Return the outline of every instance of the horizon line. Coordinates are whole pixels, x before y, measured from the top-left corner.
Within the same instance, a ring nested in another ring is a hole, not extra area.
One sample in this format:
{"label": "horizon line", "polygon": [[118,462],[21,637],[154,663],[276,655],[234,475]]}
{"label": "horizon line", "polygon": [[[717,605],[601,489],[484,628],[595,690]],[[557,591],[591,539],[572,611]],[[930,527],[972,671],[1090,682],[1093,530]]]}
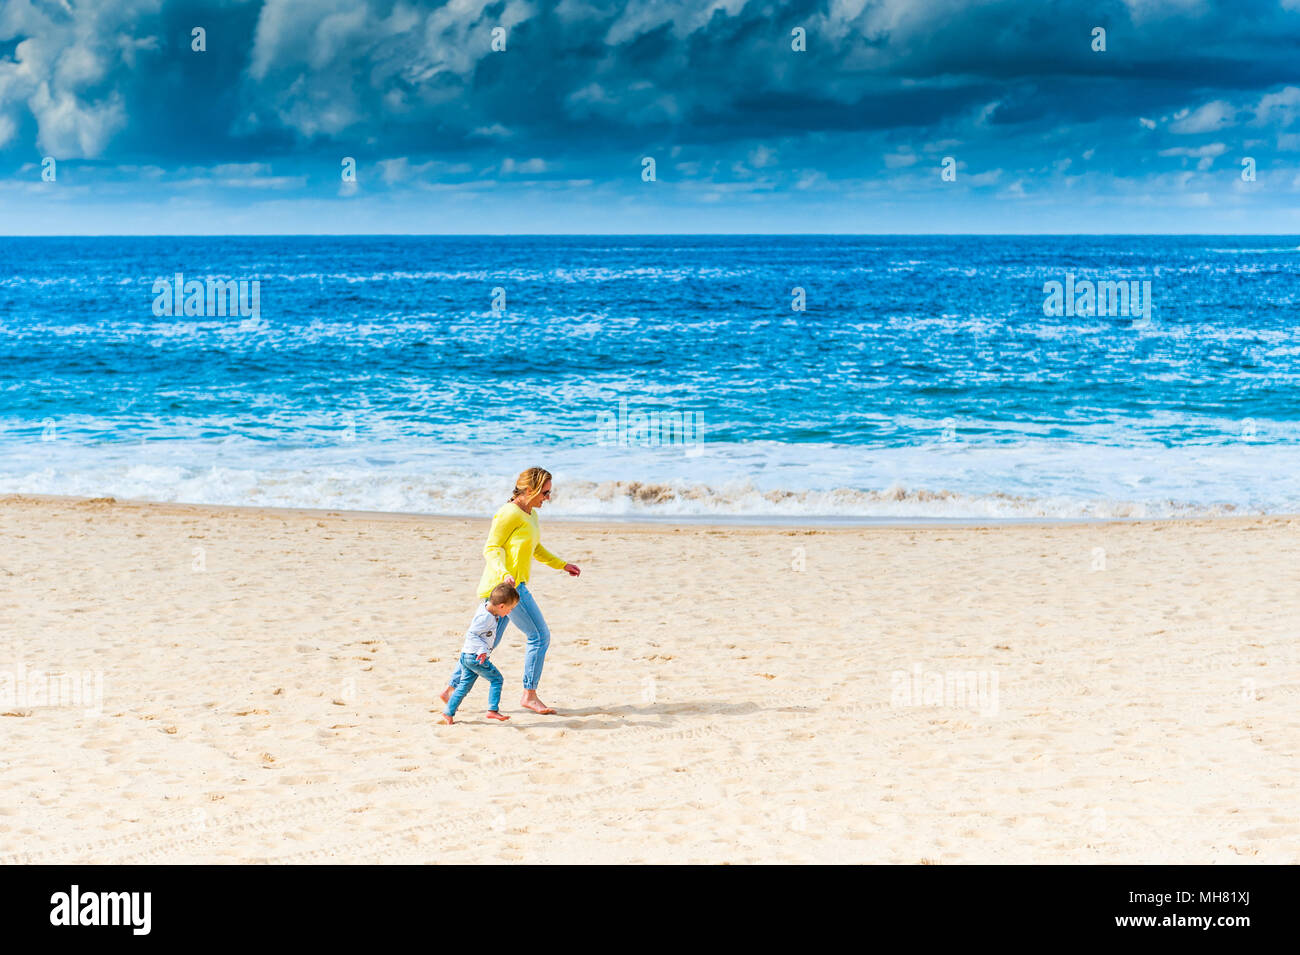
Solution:
{"label": "horizon line", "polygon": [[686,237],[719,238],[763,237],[856,238],[939,238],[962,237],[998,238],[1065,238],[1088,237],[1129,238],[1215,237],[1220,238],[1289,237],[1300,238],[1300,232],[950,232],[612,232],[484,233],[356,232],[266,233],[0,233],[0,239],[89,238],[305,238],[325,237],[344,238],[679,238]]}

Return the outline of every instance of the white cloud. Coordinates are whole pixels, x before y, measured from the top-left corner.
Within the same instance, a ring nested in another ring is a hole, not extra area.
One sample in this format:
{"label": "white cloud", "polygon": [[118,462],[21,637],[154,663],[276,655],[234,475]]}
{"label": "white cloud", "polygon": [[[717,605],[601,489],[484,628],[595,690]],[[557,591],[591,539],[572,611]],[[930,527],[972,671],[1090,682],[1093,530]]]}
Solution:
{"label": "white cloud", "polygon": [[1163,157],[1174,157],[1179,156],[1195,158],[1212,158],[1223,154],[1227,148],[1224,143],[1214,143],[1199,147],[1173,147],[1162,150],[1157,154]]}
{"label": "white cloud", "polygon": [[1236,109],[1224,100],[1216,100],[1207,103],[1189,113],[1185,110],[1175,114],[1175,121],[1170,128],[1173,132],[1181,134],[1192,134],[1216,131],[1235,124]]}
{"label": "white cloud", "polygon": [[114,93],[106,100],[95,103],[84,102],[70,91],[51,91],[49,83],[41,83],[28,100],[28,104],[38,123],[37,145],[42,151],[59,158],[77,158],[94,157],[101,153],[112,136],[126,126],[126,113],[120,95]]}
{"label": "white cloud", "polygon": [[828,179],[823,171],[817,170],[802,170],[799,174],[799,178],[795,184],[795,188],[801,190],[806,190],[813,189],[828,183]]}
{"label": "white cloud", "polygon": [[1263,95],[1254,109],[1254,124],[1269,124],[1286,127],[1292,124],[1300,113],[1300,87],[1288,86],[1278,91]]}
{"label": "white cloud", "polygon": [[7,143],[16,133],[18,112],[25,107],[36,121],[36,146],[41,152],[59,158],[93,158],[101,155],[115,134],[127,125],[127,116],[122,96],[116,91],[106,93],[99,89],[119,64],[133,65],[136,51],[156,47],[156,39],[144,34],[144,23],[161,8],[161,0],[124,0],[118,3],[36,4],[19,0],[8,0],[0,5],[0,38],[22,37],[9,59],[0,59],[0,145]]}
{"label": "white cloud", "polygon": [[928,143],[922,147],[924,151],[931,153],[950,150],[955,147],[961,145],[961,140],[950,138]]}
{"label": "white cloud", "polygon": [[919,157],[909,149],[905,147],[893,153],[885,153],[884,160],[886,167],[890,169],[903,168],[913,165],[918,161]]}
{"label": "white cloud", "polygon": [[306,177],[302,175],[288,176],[276,176],[272,174],[272,167],[266,163],[231,163],[205,167],[180,167],[176,171],[177,178],[167,179],[165,184],[174,188],[208,188],[215,186],[230,188],[270,190],[298,189],[306,185]]}
{"label": "white cloud", "polygon": [[520,162],[508,157],[501,163],[501,172],[505,174],[519,173],[532,174],[546,172],[547,166],[542,158],[533,158]]}
{"label": "white cloud", "polygon": [[616,106],[616,100],[609,96],[599,82],[592,82],[574,91],[567,96],[565,101],[569,114],[577,119],[589,118],[599,114],[604,108],[612,108]]}
{"label": "white cloud", "polygon": [[[482,57],[491,55],[491,29],[500,26],[508,30],[532,16],[535,8],[523,0],[506,0],[504,7],[482,0],[454,0],[427,10],[398,2],[385,14],[358,0],[266,0],[259,14],[247,74],[269,98],[279,122],[306,136],[337,136],[368,118],[372,95],[405,113],[416,104],[426,109],[459,101]],[[249,116],[247,124],[257,126],[260,116]],[[394,87],[414,92],[392,96]]]}
{"label": "white cloud", "polygon": [[1131,18],[1135,24],[1140,25],[1147,22],[1174,17],[1198,15],[1204,12],[1206,8],[1205,0],[1124,0],[1124,5],[1128,8]]}
{"label": "white cloud", "polygon": [[747,159],[748,165],[752,168],[756,169],[768,167],[774,165],[776,161],[776,155],[774,151],[763,145],[758,145],[749,152]]}

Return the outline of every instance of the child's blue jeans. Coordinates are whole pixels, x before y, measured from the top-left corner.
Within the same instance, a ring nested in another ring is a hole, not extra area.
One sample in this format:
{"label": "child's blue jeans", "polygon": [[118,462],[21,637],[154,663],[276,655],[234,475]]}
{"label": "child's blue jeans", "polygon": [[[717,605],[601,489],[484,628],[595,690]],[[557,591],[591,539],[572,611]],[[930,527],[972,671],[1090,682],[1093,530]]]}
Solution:
{"label": "child's blue jeans", "polygon": [[[520,598],[519,602],[507,617],[499,618],[493,650],[500,642],[508,621],[514,624],[526,635],[526,648],[523,673],[523,689],[535,690],[539,685],[545,658],[551,638],[549,629],[527,584],[520,584],[517,588]],[[463,668],[458,664],[448,681],[448,685],[455,687],[463,674]]]}
{"label": "child's blue jeans", "polygon": [[462,653],[459,662],[460,678],[449,698],[445,712],[447,716],[454,716],[459,706],[480,675],[490,682],[488,706],[489,711],[498,711],[504,680],[503,676],[488,658],[483,664],[478,664],[476,655],[469,653]]}

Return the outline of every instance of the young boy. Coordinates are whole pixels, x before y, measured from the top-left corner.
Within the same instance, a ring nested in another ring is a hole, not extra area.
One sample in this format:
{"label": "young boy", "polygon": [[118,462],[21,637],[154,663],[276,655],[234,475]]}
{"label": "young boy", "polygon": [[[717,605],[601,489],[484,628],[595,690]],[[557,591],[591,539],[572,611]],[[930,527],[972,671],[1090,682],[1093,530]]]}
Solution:
{"label": "young boy", "polygon": [[503,583],[495,587],[477,611],[467,630],[460,657],[463,676],[452,692],[441,720],[445,724],[451,724],[459,706],[480,675],[490,682],[487,718],[504,722],[510,718],[498,712],[503,683],[503,675],[488,659],[496,644],[499,621],[508,615],[518,602],[520,596],[512,585]]}

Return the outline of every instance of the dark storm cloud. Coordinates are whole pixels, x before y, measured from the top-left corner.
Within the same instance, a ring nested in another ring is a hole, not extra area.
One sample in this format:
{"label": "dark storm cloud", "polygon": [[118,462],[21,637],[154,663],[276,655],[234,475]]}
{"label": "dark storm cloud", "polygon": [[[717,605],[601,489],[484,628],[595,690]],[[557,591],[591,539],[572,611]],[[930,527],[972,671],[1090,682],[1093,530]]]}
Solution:
{"label": "dark storm cloud", "polygon": [[[1253,123],[1255,136],[1284,132],[1295,116],[1287,103],[1260,121],[1259,101],[1300,83],[1294,49],[1300,34],[1300,0],[1041,2],[878,0],[874,2],[601,2],[525,0],[418,2],[383,0],[252,0],[220,4],[122,0],[76,6],[7,0],[0,15],[0,148],[13,166],[45,154],[161,167],[268,162],[283,156],[335,165],[340,155],[447,162],[496,155],[539,158],[569,174],[624,165],[648,144],[748,148],[757,142],[797,143],[811,136],[852,153],[878,138],[919,148],[926,139],[959,142],[969,151],[1040,163],[1063,127],[1084,124],[1099,144],[1131,149],[1158,125],[1162,136],[1211,134],[1229,124]],[[1232,121],[1187,115],[1218,100]],[[191,52],[191,28],[207,29],[207,52]],[[492,52],[492,29],[506,28],[507,52]],[[807,52],[791,51],[791,30],[806,30]],[[1091,48],[1093,27],[1106,28],[1106,53]]]}

